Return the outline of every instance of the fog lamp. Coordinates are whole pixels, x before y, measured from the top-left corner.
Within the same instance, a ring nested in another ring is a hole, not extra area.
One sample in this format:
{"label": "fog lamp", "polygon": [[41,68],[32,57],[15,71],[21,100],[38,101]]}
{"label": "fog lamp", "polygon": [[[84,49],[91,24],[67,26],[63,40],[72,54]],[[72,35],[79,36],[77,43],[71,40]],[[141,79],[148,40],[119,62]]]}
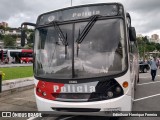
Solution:
{"label": "fog lamp", "polygon": [[108,97],[113,97],[113,92],[110,91],[107,93]]}
{"label": "fog lamp", "polygon": [[40,92],[42,91],[38,88],[37,91]]}
{"label": "fog lamp", "polygon": [[46,96],[46,92],[43,92],[42,95],[45,96]]}
{"label": "fog lamp", "polygon": [[116,92],[119,92],[117,93],[121,92],[121,88],[120,87],[116,87]]}

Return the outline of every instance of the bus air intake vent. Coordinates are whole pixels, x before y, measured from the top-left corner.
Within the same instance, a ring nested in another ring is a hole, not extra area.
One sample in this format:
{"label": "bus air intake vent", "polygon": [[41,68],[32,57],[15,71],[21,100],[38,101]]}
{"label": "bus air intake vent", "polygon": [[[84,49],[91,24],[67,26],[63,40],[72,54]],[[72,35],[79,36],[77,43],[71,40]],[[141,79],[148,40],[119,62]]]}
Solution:
{"label": "bus air intake vent", "polygon": [[52,109],[56,111],[67,112],[98,112],[101,110],[97,108],[96,109],[94,108],[56,108],[52,107]]}

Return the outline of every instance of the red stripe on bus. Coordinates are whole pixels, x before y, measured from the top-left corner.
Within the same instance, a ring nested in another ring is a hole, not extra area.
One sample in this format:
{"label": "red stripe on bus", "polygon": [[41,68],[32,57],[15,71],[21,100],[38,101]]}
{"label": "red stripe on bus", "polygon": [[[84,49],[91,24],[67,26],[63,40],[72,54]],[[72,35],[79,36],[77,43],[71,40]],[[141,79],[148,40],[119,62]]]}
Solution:
{"label": "red stripe on bus", "polygon": [[[61,91],[61,87],[65,86],[63,85],[65,84],[58,83],[48,82],[39,80],[39,81],[36,88],[36,94],[41,97],[44,98],[51,100],[55,100]],[[59,87],[59,89],[55,92],[54,93],[53,86],[55,85]],[[46,96],[43,95],[44,91],[46,94]],[[39,88],[39,92],[38,90]]]}

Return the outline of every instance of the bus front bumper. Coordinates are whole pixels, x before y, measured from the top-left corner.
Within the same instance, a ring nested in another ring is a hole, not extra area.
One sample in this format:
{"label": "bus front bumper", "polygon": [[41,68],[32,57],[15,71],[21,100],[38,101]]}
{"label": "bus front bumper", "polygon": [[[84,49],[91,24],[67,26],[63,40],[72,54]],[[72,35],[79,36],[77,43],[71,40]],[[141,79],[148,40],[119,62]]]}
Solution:
{"label": "bus front bumper", "polygon": [[[67,114],[68,115],[103,115],[104,117],[104,113],[106,116],[106,113],[116,111],[131,111],[132,109],[132,105],[131,96],[124,95],[118,98],[114,98],[114,99],[100,101],[88,102],[64,102],[48,100],[40,97],[36,95],[36,99],[38,110],[39,111],[44,111],[55,114],[63,115]],[[80,111],[77,110],[79,109]],[[75,110],[77,111],[74,111]]]}

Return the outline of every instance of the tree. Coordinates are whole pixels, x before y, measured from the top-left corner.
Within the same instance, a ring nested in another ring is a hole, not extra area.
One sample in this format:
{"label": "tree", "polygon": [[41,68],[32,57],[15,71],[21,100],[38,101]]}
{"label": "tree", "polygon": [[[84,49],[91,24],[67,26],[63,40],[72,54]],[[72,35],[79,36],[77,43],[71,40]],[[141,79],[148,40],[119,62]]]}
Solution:
{"label": "tree", "polygon": [[16,39],[10,35],[5,35],[3,40],[4,42],[4,46],[7,47],[15,47],[16,45]]}
{"label": "tree", "polygon": [[3,40],[4,36],[5,35],[0,34],[0,40]]}
{"label": "tree", "polygon": [[0,30],[1,29],[5,30],[5,27],[4,26],[0,26]]}
{"label": "tree", "polygon": [[147,42],[148,44],[148,40],[147,37],[138,37],[137,40],[139,52],[140,57],[143,57],[143,60],[145,58],[146,44]]}
{"label": "tree", "polygon": [[151,52],[155,50],[155,46],[150,44],[151,45],[147,45],[146,48],[146,52]]}
{"label": "tree", "polygon": [[30,45],[26,45],[22,48],[29,49],[33,48],[29,46]]}
{"label": "tree", "polygon": [[34,32],[32,32],[29,36],[27,40],[29,40],[26,42],[30,44],[34,42]]}
{"label": "tree", "polygon": [[158,42],[155,46],[158,51],[160,51],[160,44]]}
{"label": "tree", "polygon": [[149,44],[149,41],[147,37],[147,36],[143,37],[142,36],[142,41],[147,44],[148,42]]}
{"label": "tree", "polygon": [[138,37],[137,40],[139,52],[140,57],[144,57],[142,58],[145,59],[146,55],[148,52],[152,52],[156,50],[159,51],[160,51],[160,44],[159,43],[149,42],[149,41],[146,36],[144,37]]}

